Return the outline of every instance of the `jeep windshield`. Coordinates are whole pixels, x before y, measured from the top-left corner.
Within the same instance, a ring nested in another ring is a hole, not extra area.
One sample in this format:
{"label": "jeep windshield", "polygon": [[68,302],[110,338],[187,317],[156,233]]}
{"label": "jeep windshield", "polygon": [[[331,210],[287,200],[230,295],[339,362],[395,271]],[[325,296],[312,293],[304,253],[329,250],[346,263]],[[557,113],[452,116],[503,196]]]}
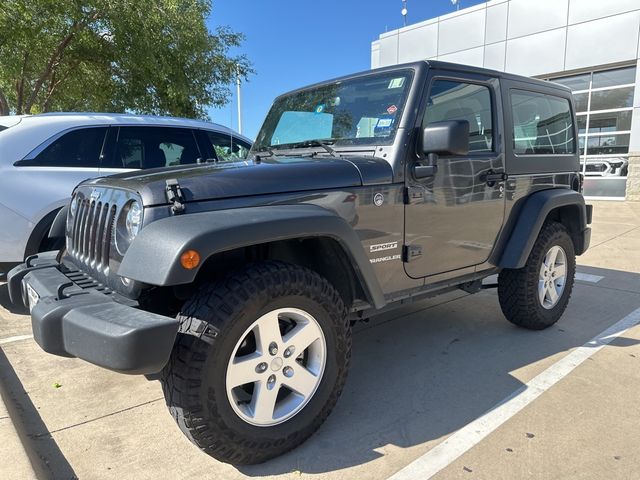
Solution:
{"label": "jeep windshield", "polygon": [[401,118],[412,78],[412,72],[406,70],[361,76],[305,89],[281,96],[275,102],[269,112],[252,150],[254,152],[319,147],[326,151],[326,145],[338,146],[345,145],[383,145],[392,143]]}

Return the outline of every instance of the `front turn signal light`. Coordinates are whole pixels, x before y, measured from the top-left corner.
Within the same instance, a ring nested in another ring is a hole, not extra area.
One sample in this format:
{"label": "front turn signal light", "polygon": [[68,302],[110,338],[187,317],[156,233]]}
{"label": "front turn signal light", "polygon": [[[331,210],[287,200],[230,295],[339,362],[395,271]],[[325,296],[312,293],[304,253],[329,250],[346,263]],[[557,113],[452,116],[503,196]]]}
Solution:
{"label": "front turn signal light", "polygon": [[180,260],[182,267],[188,270],[191,270],[195,268],[199,265],[201,260],[200,255],[197,251],[193,250],[187,250],[181,254]]}

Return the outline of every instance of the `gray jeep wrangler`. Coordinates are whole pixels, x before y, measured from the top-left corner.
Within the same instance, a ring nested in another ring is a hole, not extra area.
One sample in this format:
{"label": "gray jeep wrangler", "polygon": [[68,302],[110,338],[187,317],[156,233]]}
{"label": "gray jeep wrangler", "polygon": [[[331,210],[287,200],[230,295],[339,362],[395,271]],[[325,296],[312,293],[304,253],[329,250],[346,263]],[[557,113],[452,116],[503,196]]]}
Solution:
{"label": "gray jeep wrangler", "polygon": [[[66,235],[66,249],[33,256],[7,275],[11,300],[30,308],[35,340],[48,353],[82,359],[108,369],[133,374],[159,374],[169,410],[186,436],[209,455],[234,464],[258,463],[288,451],[306,440],[326,419],[343,389],[350,360],[352,322],[459,287],[471,293],[483,289],[483,279],[498,273],[498,301],[507,320],[526,329],[543,329],[557,322],[568,304],[574,281],[575,256],[584,253],[589,243],[591,210],[582,197],[576,125],[570,90],[560,85],[482,69],[437,62],[420,62],[360,73],[300,89],[276,98],[246,162],[201,159],[199,164],[123,174],[84,182],[76,188],[69,206],[56,218],[50,236]],[[144,156],[144,146],[131,146],[135,154]]]}

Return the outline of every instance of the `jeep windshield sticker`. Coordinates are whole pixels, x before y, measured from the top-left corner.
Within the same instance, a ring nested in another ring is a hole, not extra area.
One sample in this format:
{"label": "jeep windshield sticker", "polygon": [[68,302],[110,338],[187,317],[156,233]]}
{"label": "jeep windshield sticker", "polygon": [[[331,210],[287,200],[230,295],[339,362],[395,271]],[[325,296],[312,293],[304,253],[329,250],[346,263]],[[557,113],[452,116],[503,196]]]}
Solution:
{"label": "jeep windshield sticker", "polygon": [[398,247],[398,243],[399,242],[395,241],[394,242],[390,242],[386,243],[371,245],[370,248],[370,252],[375,252],[387,250],[395,249]]}
{"label": "jeep windshield sticker", "polygon": [[388,136],[390,131],[392,130],[395,119],[394,117],[388,117],[385,113],[385,117],[379,118],[374,128],[374,137],[383,137]]}
{"label": "jeep windshield sticker", "polygon": [[393,115],[396,111],[397,113],[398,107],[397,109],[396,105],[390,105],[386,110],[388,114]]}
{"label": "jeep windshield sticker", "polygon": [[389,82],[388,89],[390,89],[401,88],[404,84],[405,78],[403,77],[396,77],[398,78],[394,78]]}
{"label": "jeep windshield sticker", "polygon": [[401,259],[401,254],[397,254],[392,256],[379,257],[370,259],[370,262],[376,264],[374,263],[378,263]]}

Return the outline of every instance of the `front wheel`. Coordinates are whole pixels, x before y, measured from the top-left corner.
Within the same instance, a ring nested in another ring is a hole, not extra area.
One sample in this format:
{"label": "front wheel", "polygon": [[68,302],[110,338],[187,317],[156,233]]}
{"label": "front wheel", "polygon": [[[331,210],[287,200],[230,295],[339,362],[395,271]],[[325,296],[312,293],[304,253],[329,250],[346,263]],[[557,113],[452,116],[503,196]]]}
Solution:
{"label": "front wheel", "polygon": [[525,266],[520,269],[505,269],[500,272],[498,283],[498,296],[503,313],[510,322],[522,327],[535,330],[547,328],[557,322],[565,310],[571,294],[574,282],[576,262],[573,242],[565,226],[556,222],[547,222],[543,227],[533,247]]}
{"label": "front wheel", "polygon": [[218,283],[204,286],[184,307],[179,317],[182,327],[170,360],[163,373],[162,383],[167,405],[183,433],[200,448],[218,460],[235,464],[259,463],[292,449],[309,437],[324,421],[334,406],[346,380],[351,348],[351,332],[343,301],[327,280],[309,269],[277,262],[266,262],[250,266]]}

